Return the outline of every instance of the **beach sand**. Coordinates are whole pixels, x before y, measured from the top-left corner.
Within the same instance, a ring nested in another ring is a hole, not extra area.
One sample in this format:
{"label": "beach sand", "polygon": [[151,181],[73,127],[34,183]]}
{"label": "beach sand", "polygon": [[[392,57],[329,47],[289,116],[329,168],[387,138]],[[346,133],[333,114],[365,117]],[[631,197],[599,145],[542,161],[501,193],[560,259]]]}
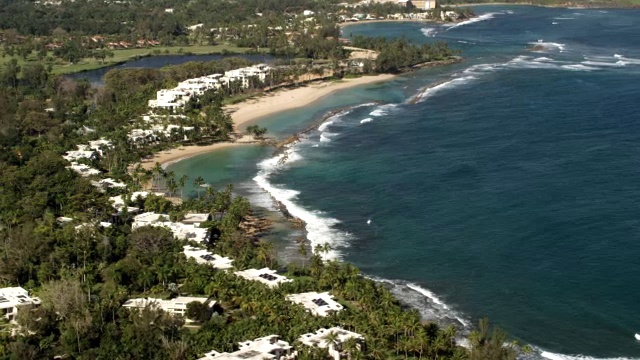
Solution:
{"label": "beach sand", "polygon": [[[236,131],[241,132],[252,122],[269,115],[288,110],[306,106],[336,91],[356,86],[389,80],[396,75],[387,74],[378,75],[315,83],[291,89],[284,89],[266,93],[260,97],[225,107],[226,111],[231,114]],[[144,169],[152,169],[157,162],[165,166],[172,163],[197,155],[231,147],[242,146],[259,143],[250,136],[246,135],[234,142],[225,142],[202,146],[183,146],[154,154],[153,158],[145,159],[140,163]]]}
{"label": "beach sand", "polygon": [[303,107],[308,105],[336,91],[349,88],[360,85],[367,84],[389,80],[396,75],[382,74],[375,76],[364,76],[357,78],[344,79],[337,81],[330,81],[315,83],[292,89],[285,89],[265,94],[259,98],[232,105],[225,107],[225,110],[229,112],[233,119],[236,131],[242,132],[249,123],[253,122],[263,117],[287,110]]}

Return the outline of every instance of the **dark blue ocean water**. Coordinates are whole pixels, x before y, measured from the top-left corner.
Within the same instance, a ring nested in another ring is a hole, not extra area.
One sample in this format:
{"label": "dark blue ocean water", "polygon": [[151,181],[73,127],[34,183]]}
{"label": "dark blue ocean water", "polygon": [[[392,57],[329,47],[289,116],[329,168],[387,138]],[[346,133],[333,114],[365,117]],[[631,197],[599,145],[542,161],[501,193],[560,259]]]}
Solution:
{"label": "dark blue ocean water", "polygon": [[640,330],[640,20],[639,10],[587,10],[497,6],[475,8],[482,16],[478,21],[451,27],[410,23],[364,24],[346,28],[344,33],[405,37],[417,43],[444,40],[461,50],[466,62],[449,67],[416,72],[386,83],[368,86],[327,97],[304,112],[289,112],[263,121],[276,135],[298,130],[331,110],[342,109],[287,151],[288,159],[283,166],[265,149],[243,149],[244,155],[227,162],[227,155],[204,155],[175,164],[171,169],[221,183],[231,177],[257,204],[265,206],[264,190],[286,204],[290,211],[307,222],[308,238],[315,243],[329,242],[334,250],[331,255],[355,263],[368,275],[388,282],[400,298],[419,309],[426,318],[455,323],[464,329],[485,315],[522,343],[531,344],[551,359],[566,359],[570,354],[601,358],[640,358],[640,344],[633,335]]}

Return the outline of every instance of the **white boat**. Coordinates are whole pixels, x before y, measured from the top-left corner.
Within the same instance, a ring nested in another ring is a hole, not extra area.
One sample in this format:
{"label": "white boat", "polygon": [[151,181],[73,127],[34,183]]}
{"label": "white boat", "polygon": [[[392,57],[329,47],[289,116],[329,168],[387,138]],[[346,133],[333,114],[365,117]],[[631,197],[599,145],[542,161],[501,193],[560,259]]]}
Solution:
{"label": "white boat", "polygon": [[635,339],[639,341],[640,341],[640,334],[636,333],[635,335]]}

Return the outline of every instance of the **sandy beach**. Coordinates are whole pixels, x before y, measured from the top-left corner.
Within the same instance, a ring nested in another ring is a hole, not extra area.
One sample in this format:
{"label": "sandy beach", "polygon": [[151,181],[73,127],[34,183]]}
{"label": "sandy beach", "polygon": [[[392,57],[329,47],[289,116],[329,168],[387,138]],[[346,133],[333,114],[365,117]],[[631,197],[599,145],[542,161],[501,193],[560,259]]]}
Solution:
{"label": "sandy beach", "polygon": [[[356,86],[389,80],[396,75],[383,74],[382,75],[370,76],[332,81],[314,83],[292,89],[284,89],[266,93],[257,98],[228,106],[224,109],[231,114],[236,131],[242,132],[249,123],[269,115],[288,110],[306,106],[336,91]],[[250,136],[246,135],[234,142],[225,142],[202,146],[183,146],[156,153],[153,158],[143,160],[141,164],[143,168],[150,169],[154,167],[156,162],[165,165],[197,155],[231,147],[244,146],[259,143]]]}
{"label": "sandy beach", "polygon": [[383,74],[375,76],[366,76],[335,81],[319,82],[292,89],[285,89],[265,94],[259,98],[228,106],[224,109],[231,113],[236,131],[242,132],[249,123],[266,116],[274,114],[283,111],[306,106],[336,91],[360,85],[367,84],[389,80],[395,76],[390,74]]}

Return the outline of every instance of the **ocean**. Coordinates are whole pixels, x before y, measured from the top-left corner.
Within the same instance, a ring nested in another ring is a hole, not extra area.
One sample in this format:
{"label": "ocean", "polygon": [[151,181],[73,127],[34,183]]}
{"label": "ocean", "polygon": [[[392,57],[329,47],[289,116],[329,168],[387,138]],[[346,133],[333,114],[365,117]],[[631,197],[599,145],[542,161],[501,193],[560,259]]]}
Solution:
{"label": "ocean", "polygon": [[[386,82],[347,90],[326,97],[307,108],[290,111],[259,120],[272,136],[283,137],[317,123],[315,128],[281,155],[266,147],[233,148],[184,160],[169,166],[177,175],[202,176],[215,187],[231,182],[238,193],[248,196],[256,208],[274,210],[271,196],[284,203],[292,214],[306,221],[309,240],[315,244],[330,243],[331,257],[354,263],[369,277],[386,282],[402,301],[419,309],[426,319],[454,324],[464,333],[482,317],[487,317],[520,343],[532,345],[538,357],[551,359],[640,358],[640,344],[633,335],[640,332],[640,185],[640,10],[538,8],[526,6],[475,6],[478,18],[451,26],[419,23],[376,23],[344,27],[344,37],[358,34],[393,37],[402,36],[416,43],[445,41],[462,52],[464,63],[417,71]],[[294,254],[294,238],[305,233],[279,226],[274,236],[280,248]]]}

